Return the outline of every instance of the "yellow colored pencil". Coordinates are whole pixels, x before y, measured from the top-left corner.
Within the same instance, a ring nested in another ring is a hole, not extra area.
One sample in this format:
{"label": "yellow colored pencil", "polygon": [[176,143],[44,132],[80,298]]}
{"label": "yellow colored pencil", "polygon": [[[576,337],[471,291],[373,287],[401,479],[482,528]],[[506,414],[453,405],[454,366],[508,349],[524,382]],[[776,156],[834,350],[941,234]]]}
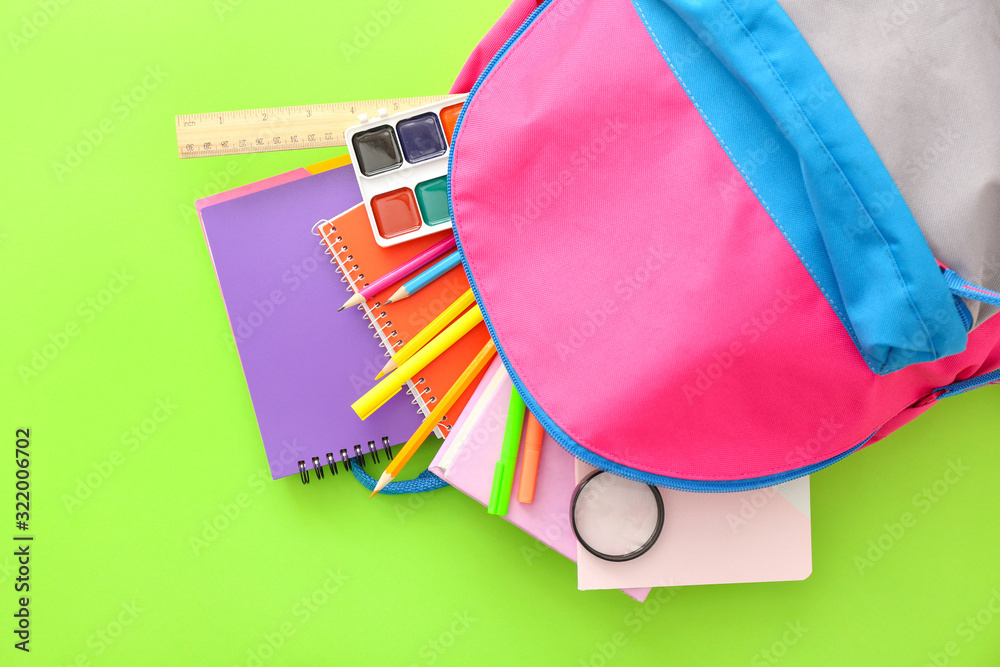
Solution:
{"label": "yellow colored pencil", "polygon": [[457,317],[462,312],[476,301],[471,288],[470,288],[435,318],[415,336],[398,350],[393,358],[391,358],[376,377],[377,380],[383,375],[392,371],[411,357]]}
{"label": "yellow colored pencil", "polygon": [[413,377],[483,320],[482,313],[478,305],[475,305],[418,351],[395,371],[383,379],[359,399],[352,404],[352,408],[363,421],[396,394],[409,379]]}
{"label": "yellow colored pencil", "polygon": [[374,497],[377,493],[396,477],[412,456],[439,422],[446,412],[451,408],[472,382],[493,358],[496,353],[496,348],[491,338],[484,346],[471,363],[463,372],[441,400],[383,472],[370,497]]}

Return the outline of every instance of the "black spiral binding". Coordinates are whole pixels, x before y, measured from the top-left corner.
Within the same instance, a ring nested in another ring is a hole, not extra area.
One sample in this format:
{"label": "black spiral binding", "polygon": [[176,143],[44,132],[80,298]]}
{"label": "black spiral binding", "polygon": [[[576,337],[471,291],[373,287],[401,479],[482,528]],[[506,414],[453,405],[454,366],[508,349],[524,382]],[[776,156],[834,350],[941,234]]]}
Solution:
{"label": "black spiral binding", "polygon": [[[363,447],[359,444],[353,447],[354,452],[351,456],[346,448],[339,451],[340,460],[346,471],[350,471],[352,465],[359,465],[363,468],[366,464]],[[324,465],[318,456],[311,457],[313,470],[318,480],[324,479],[325,475]],[[299,460],[298,465],[301,482],[305,484],[310,484],[310,477],[305,460]],[[326,464],[329,468],[331,475],[336,476],[338,472],[337,464],[334,453],[330,452],[325,454]],[[374,463],[379,463],[379,448],[374,440],[369,440],[368,445],[368,453]],[[381,437],[381,449],[389,461],[393,459],[392,447],[388,437]]]}
{"label": "black spiral binding", "polygon": [[[331,224],[321,233],[320,228],[330,220],[320,220],[313,226],[313,233],[322,237],[321,244],[325,246],[325,253],[332,255],[331,263],[335,265],[347,292],[351,294],[355,294],[355,288],[363,288],[368,284],[365,280],[365,274],[361,273],[359,265],[354,262],[354,258],[344,240],[337,232],[337,227]],[[387,344],[391,344],[394,349],[403,346],[403,341],[398,338],[398,331],[392,328],[392,321],[387,319],[387,313],[381,309],[383,303],[375,301],[370,310],[364,306],[359,306],[368,324],[368,328],[374,331],[373,335],[379,342],[379,346],[385,349]],[[387,348],[383,356],[391,356]]]}
{"label": "black spiral binding", "polygon": [[[362,288],[368,284],[358,264],[354,263],[354,258],[342,236],[338,234],[337,227],[328,220],[320,220],[313,226],[313,233],[322,237],[320,243],[325,246],[325,252],[332,257],[331,262],[341,276],[341,282],[345,283],[345,290],[350,294],[354,294],[356,289]],[[373,330],[373,337],[379,341],[379,347],[384,348],[384,357],[391,357],[386,345],[391,345],[394,350],[403,345],[397,330],[392,328],[393,324],[382,307],[381,302],[376,302],[370,307],[366,304],[359,307],[368,324],[368,328]],[[421,377],[413,380],[416,395],[426,395],[431,390],[427,387],[419,387],[426,381]],[[422,415],[419,401],[415,397],[410,400]],[[437,398],[424,396],[428,405],[434,402]]]}
{"label": "black spiral binding", "polygon": [[[320,243],[325,246],[325,252],[332,257],[331,262],[340,274],[346,290],[350,294],[354,294],[356,290],[366,286],[365,278],[344,240],[330,220],[319,220],[313,227],[313,233],[322,237]],[[382,308],[381,302],[375,302],[369,310],[368,304],[358,306],[368,324],[368,328],[374,331],[373,336],[379,343],[379,347],[385,349],[384,356],[391,357],[387,344],[395,349],[403,345],[397,330],[392,328],[392,321],[387,319],[387,314]],[[422,396],[427,407],[438,400],[433,396],[428,396],[431,387],[423,386],[426,382],[424,377],[412,379],[413,389],[409,391],[413,397],[410,402],[417,407],[418,414],[425,417],[417,396]],[[305,461],[300,461],[299,470],[303,483],[308,483],[308,472],[305,468]],[[387,446],[387,438],[383,438],[383,448],[391,461],[392,456],[391,451]],[[335,463],[331,460],[333,455],[327,454],[328,462],[333,474],[336,474]],[[348,450],[340,450],[345,467],[349,470],[349,459],[344,458]],[[313,457],[313,466],[315,470],[321,470],[323,465],[317,465],[319,457]],[[355,444],[356,457],[361,455],[360,446]],[[452,429],[452,424],[445,424],[444,428],[448,431]],[[318,479],[322,479],[322,472],[317,472]]]}

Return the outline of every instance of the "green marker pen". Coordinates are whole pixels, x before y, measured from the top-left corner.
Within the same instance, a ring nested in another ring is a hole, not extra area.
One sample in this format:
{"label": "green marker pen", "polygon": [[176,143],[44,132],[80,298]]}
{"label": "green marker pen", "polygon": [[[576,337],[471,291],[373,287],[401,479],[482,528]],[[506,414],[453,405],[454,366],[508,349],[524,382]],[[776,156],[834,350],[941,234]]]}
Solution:
{"label": "green marker pen", "polygon": [[525,403],[519,394],[516,387],[512,387],[511,396],[500,458],[496,464],[491,495],[487,513],[505,516],[508,511],[521,437],[522,428],[526,409]]}

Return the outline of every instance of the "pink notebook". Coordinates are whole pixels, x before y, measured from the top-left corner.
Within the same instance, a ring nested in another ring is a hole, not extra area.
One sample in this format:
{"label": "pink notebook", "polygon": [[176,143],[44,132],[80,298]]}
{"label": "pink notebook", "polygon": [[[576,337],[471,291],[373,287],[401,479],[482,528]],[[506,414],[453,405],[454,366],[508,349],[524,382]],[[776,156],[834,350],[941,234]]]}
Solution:
{"label": "pink notebook", "polygon": [[[621,563],[604,561],[578,546],[578,586],[581,590],[617,588],[628,586],[669,586],[799,580],[807,578],[812,572],[811,531],[808,476],[773,487],[740,493],[692,493],[660,488],[664,503],[664,524],[660,537],[648,552],[633,560]],[[581,480],[595,468],[576,460],[576,480]]]}
{"label": "pink notebook", "polygon": [[[642,602],[652,586],[661,586],[805,579],[811,572],[811,533],[808,477],[768,489],[736,494],[700,494],[661,489],[665,503],[665,525],[657,544],[640,558],[622,564],[599,560],[577,544],[569,519],[569,504],[576,481],[592,468],[576,460],[546,434],[543,444],[534,503],[525,505],[512,498],[507,520],[558,552],[578,563],[578,582],[580,590],[617,588]],[[431,471],[485,506],[489,502],[494,466],[501,447],[511,383],[499,359],[495,359],[430,466]],[[520,465],[515,476],[515,494],[519,473]]]}
{"label": "pink notebook", "polygon": [[[498,356],[492,363],[429,467],[432,472],[484,506],[488,505],[495,463],[499,456],[512,384]],[[573,458],[546,434],[541,454],[534,503],[522,504],[512,497],[506,520],[572,561],[577,561],[576,540],[569,521],[568,506],[575,485]],[[626,595],[643,602],[651,589],[643,587],[623,589]],[[515,475],[515,495],[520,472],[520,462]]]}

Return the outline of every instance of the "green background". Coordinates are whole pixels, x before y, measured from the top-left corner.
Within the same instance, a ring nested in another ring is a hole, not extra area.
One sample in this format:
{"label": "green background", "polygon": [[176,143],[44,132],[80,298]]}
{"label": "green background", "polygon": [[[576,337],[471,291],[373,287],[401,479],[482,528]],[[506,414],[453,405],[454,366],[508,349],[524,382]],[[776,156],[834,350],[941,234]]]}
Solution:
{"label": "green background", "polygon": [[[342,153],[339,149],[180,161],[175,149],[174,114],[440,93],[446,91],[471,48],[503,10],[504,1],[399,0],[398,11],[356,55],[344,53],[373,14],[389,9],[388,1],[269,3],[259,0],[166,3],[18,0],[0,9],[3,142],[0,242],[2,378],[0,382],[0,493],[13,537],[15,428],[31,428],[32,495],[31,654],[14,650],[14,546],[0,548],[0,665],[495,664],[857,665],[988,664],[1000,656],[1000,622],[987,607],[1000,588],[997,424],[998,386],[947,401],[889,439],[813,477],[814,575],[804,582],[663,589],[642,606],[616,591],[578,592],[574,566],[450,488],[414,498],[386,497],[373,502],[350,480],[302,486],[294,477],[272,483],[226,316],[192,202],[197,198]],[[867,568],[857,564],[880,539],[891,547]],[[942,481],[952,461],[969,469],[953,485]],[[916,522],[895,538],[892,527],[906,511]],[[81,143],[94,145],[76,161],[66,153]],[[937,483],[933,505],[914,497]],[[979,613],[986,626],[961,625]],[[127,434],[153,425],[141,441]]]}

